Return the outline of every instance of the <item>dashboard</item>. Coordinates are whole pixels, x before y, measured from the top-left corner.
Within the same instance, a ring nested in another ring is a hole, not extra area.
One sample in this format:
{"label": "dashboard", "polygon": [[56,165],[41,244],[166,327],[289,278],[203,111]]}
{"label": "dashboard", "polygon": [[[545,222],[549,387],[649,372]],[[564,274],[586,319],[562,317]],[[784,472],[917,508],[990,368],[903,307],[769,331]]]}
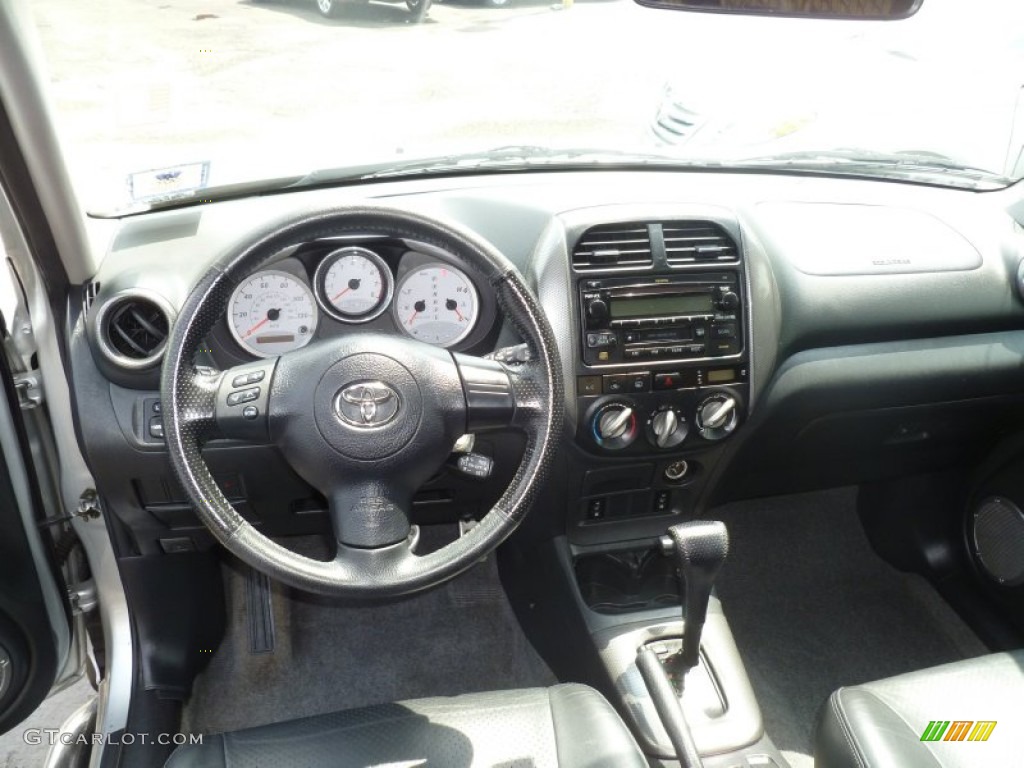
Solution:
{"label": "dashboard", "polygon": [[[530,521],[584,549],[658,535],[672,521],[730,499],[895,477],[974,459],[1024,423],[1013,398],[1024,392],[1024,310],[1018,276],[1024,252],[1023,212],[1012,191],[985,193],[879,181],[764,174],[604,171],[407,180],[260,197],[93,223],[105,255],[98,273],[69,314],[76,412],[111,416],[82,419],[78,428],[93,470],[140,553],[210,545],[167,465],[160,426],[158,379],[163,340],[185,298],[218,256],[273,220],[336,205],[374,201],[442,218],[487,238],[525,275],[555,333],[564,379],[567,423],[558,465]],[[519,335],[498,309],[491,286],[455,254],[404,238],[353,236],[295,243],[235,285],[226,311],[195,361],[215,369],[236,365],[349,334],[369,332],[407,336],[450,351],[483,355],[518,345]],[[272,446],[223,444],[206,449],[216,478],[240,511],[275,534],[313,532],[323,525],[324,502],[294,474]],[[448,464],[417,496],[414,511],[421,522],[477,517],[488,510],[518,465],[522,438],[510,431],[478,436],[476,449],[494,462],[490,479],[467,477]]]}

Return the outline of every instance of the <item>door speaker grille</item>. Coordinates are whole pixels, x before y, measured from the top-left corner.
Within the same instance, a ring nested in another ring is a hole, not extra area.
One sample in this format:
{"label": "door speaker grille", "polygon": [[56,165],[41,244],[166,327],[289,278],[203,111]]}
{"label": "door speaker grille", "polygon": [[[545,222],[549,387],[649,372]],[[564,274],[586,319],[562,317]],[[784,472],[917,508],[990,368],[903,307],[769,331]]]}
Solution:
{"label": "door speaker grille", "polygon": [[1002,497],[989,497],[981,502],[974,512],[972,524],[972,545],[974,554],[983,572],[995,581],[1004,586],[1016,586],[1024,583],[1024,513],[1011,501]]}

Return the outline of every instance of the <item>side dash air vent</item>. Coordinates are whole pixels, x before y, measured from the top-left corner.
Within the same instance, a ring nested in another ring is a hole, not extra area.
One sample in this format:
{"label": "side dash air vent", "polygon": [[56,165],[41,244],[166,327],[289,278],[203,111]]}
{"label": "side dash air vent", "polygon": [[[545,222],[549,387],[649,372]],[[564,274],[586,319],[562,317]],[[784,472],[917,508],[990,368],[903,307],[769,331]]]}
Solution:
{"label": "side dash air vent", "polygon": [[662,223],[662,229],[667,263],[671,266],[694,264],[738,263],[739,257],[737,245],[725,230],[718,224],[708,221],[678,221]]}
{"label": "side dash air vent", "polygon": [[581,271],[622,267],[637,267],[650,266],[652,262],[652,253],[649,226],[645,223],[626,223],[595,226],[587,230],[578,241],[573,251],[572,262],[574,268]]}
{"label": "side dash air vent", "polygon": [[120,367],[131,369],[140,369],[153,365],[162,357],[170,328],[170,318],[168,310],[151,297],[134,294],[124,294],[103,304],[96,319],[100,349],[109,359]]}

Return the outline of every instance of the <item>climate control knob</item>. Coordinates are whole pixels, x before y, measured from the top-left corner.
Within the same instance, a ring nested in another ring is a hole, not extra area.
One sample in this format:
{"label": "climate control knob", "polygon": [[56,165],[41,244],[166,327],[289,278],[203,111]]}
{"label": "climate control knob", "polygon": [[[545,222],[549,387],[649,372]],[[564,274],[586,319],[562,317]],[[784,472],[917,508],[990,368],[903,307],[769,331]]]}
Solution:
{"label": "climate control knob", "polygon": [[679,414],[677,410],[671,407],[663,407],[656,411],[647,423],[648,433],[648,438],[657,448],[664,449],[675,447],[684,441],[689,431],[689,427],[684,417]]}
{"label": "climate control knob", "polygon": [[593,433],[597,442],[601,447],[612,450],[622,449],[632,443],[636,436],[637,428],[636,414],[632,406],[624,401],[606,404],[593,415]]}
{"label": "climate control knob", "polygon": [[708,397],[698,405],[696,417],[697,425],[702,437],[708,440],[721,440],[734,432],[739,422],[738,401],[729,393],[717,393]]}

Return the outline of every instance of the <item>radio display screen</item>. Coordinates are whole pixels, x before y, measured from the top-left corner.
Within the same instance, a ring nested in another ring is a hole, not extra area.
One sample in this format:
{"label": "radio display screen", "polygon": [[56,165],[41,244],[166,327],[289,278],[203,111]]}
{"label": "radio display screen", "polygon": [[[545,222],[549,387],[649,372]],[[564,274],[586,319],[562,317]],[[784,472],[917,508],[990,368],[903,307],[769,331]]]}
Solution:
{"label": "radio display screen", "polygon": [[714,308],[712,293],[701,293],[697,294],[679,294],[663,296],[612,297],[610,307],[610,318],[619,319],[694,314],[711,314]]}

